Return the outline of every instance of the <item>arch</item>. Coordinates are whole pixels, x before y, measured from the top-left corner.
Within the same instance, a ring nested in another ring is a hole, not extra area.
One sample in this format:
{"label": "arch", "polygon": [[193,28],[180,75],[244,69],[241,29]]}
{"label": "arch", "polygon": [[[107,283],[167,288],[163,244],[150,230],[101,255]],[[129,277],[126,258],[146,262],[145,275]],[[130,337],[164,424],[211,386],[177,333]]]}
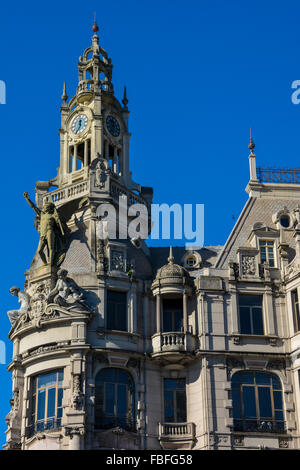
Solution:
{"label": "arch", "polygon": [[258,432],[273,433],[281,433],[285,431],[282,386],[279,376],[269,372],[252,370],[245,370],[234,373],[231,380],[232,410],[233,417],[234,431]]}
{"label": "arch", "polygon": [[99,371],[95,377],[95,430],[111,429],[118,426],[129,431],[135,431],[135,385],[132,375],[126,369],[117,367],[104,367]]}

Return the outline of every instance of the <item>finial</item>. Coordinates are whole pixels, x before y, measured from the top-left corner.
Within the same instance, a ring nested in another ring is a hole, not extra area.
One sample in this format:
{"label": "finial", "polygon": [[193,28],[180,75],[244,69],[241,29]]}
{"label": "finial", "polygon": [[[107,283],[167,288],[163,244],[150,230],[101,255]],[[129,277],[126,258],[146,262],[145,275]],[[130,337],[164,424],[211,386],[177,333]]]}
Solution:
{"label": "finial", "polygon": [[61,99],[65,102],[67,101],[68,97],[66,93],[66,82],[64,82],[63,89],[63,93]]}
{"label": "finial", "polygon": [[94,14],[94,23],[92,29],[95,34],[97,34],[97,33],[99,30],[96,20],[96,11]]}
{"label": "finial", "polygon": [[250,151],[250,155],[254,155],[253,152],[253,151],[255,147],[255,145],[252,139],[252,130],[250,127],[250,141],[248,147]]}
{"label": "finial", "polygon": [[174,260],[172,246],[170,246],[169,256],[168,259],[168,263],[170,264],[174,264]]}
{"label": "finial", "polygon": [[127,100],[127,95],[126,86],[124,86],[124,94],[122,102],[124,106],[125,109],[127,109],[128,99]]}

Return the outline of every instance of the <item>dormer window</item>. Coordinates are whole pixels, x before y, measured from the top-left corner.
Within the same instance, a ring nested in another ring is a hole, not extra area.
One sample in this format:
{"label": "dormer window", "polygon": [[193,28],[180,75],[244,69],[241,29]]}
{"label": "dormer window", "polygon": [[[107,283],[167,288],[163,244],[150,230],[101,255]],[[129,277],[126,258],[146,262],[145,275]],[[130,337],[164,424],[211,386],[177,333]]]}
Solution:
{"label": "dormer window", "polygon": [[188,267],[194,267],[196,263],[196,260],[194,256],[191,256],[186,259],[186,263]]}
{"label": "dormer window", "polygon": [[279,218],[280,224],[283,228],[289,228],[290,226],[290,217],[287,215],[281,215],[280,220]]}
{"label": "dormer window", "polygon": [[270,267],[275,267],[275,244],[274,240],[259,240],[260,260],[261,263],[268,263]]}

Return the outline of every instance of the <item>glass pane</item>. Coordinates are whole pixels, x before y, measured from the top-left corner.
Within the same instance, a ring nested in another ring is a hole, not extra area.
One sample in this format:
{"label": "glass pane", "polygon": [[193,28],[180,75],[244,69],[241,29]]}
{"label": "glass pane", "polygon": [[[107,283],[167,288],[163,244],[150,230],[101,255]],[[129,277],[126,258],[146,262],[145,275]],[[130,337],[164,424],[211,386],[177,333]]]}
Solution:
{"label": "glass pane", "polygon": [[62,386],[63,378],[63,370],[59,370],[61,371],[58,371],[58,386]]}
{"label": "glass pane", "polygon": [[239,388],[238,390],[232,390],[232,397],[233,407],[236,408],[241,408],[240,392]]}
{"label": "glass pane", "polygon": [[120,331],[126,331],[127,329],[127,315],[126,306],[123,304],[119,304],[115,307],[117,307],[116,314],[116,322],[115,329],[119,330]]}
{"label": "glass pane", "polygon": [[233,418],[242,418],[242,416],[241,409],[237,408],[234,408],[233,411]]}
{"label": "glass pane", "polygon": [[172,325],[172,312],[170,311],[164,311],[163,314],[163,330],[164,332],[168,332],[172,331],[173,326]]}
{"label": "glass pane", "polygon": [[62,417],[62,413],[63,409],[62,408],[58,408],[57,411],[57,417],[60,418]]}
{"label": "glass pane", "polygon": [[40,420],[45,418],[45,398],[46,392],[45,390],[41,390],[38,394],[38,403],[37,416],[37,420]]}
{"label": "glass pane", "polygon": [[57,372],[51,372],[51,373],[40,375],[38,378],[38,388],[44,387],[56,384],[57,380]]}
{"label": "glass pane", "polygon": [[281,383],[279,379],[279,378],[274,375],[272,375],[272,381],[273,389],[280,390],[281,390]]}
{"label": "glass pane", "polygon": [[236,388],[237,386],[239,389],[240,384],[240,380],[241,374],[239,373],[235,373],[232,378],[231,384],[232,382],[232,387]]}
{"label": "glass pane", "polygon": [[126,385],[122,384],[118,384],[117,387],[117,415],[126,415],[127,411],[127,389]]}
{"label": "glass pane", "polygon": [[177,422],[186,422],[186,395],[185,391],[177,391],[176,394],[176,416]]}
{"label": "glass pane", "polygon": [[58,407],[62,405],[63,391],[64,390],[60,388],[59,390],[58,388],[58,400],[57,405]]}
{"label": "glass pane", "polygon": [[174,331],[182,331],[183,323],[183,315],[182,311],[175,311],[174,314]]}
{"label": "glass pane", "polygon": [[242,306],[262,306],[262,296],[260,295],[246,295],[240,294],[239,297],[239,305]]}
{"label": "glass pane", "polygon": [[106,383],[105,386],[105,414],[114,416],[115,393],[115,385],[110,383]]}
{"label": "glass pane", "polygon": [[165,421],[168,422],[173,422],[175,421],[174,414],[174,400],[173,393],[175,392],[169,391],[165,391],[164,394],[164,403]]}
{"label": "glass pane", "polygon": [[262,309],[260,308],[252,308],[252,312],[253,330],[253,334],[261,335],[264,334],[263,323],[262,313]]}
{"label": "glass pane", "polygon": [[282,410],[283,408],[282,398],[282,394],[281,391],[275,391],[273,392],[274,404],[274,408],[278,410]]}
{"label": "glass pane", "polygon": [[55,416],[55,402],[56,392],[56,388],[50,388],[48,391],[48,400],[47,413],[47,418]]}
{"label": "glass pane", "polygon": [[117,382],[120,383],[127,384],[129,380],[129,376],[127,372],[127,371],[121,369],[117,369]]}
{"label": "glass pane", "polygon": [[112,368],[107,368],[105,369],[104,369],[97,375],[96,380],[96,385],[100,385],[102,381],[103,382],[116,382],[116,369]]}
{"label": "glass pane", "polygon": [[248,386],[243,386],[243,398],[244,412],[244,416],[248,418],[251,417],[256,417],[256,408],[255,395],[255,391],[254,387]]}
{"label": "glass pane", "polygon": [[256,384],[261,385],[270,385],[271,383],[271,375],[263,372],[256,372],[255,375]]}
{"label": "glass pane", "polygon": [[248,372],[244,372],[240,373],[241,378],[241,382],[244,384],[254,384],[254,372],[246,371]]}
{"label": "glass pane", "polygon": [[267,418],[272,419],[272,410],[271,399],[270,388],[268,387],[258,387],[259,402],[260,416],[262,418]]}
{"label": "glass pane", "polygon": [[250,313],[250,308],[248,307],[240,307],[240,332],[243,334],[251,334],[252,332],[251,328]]}

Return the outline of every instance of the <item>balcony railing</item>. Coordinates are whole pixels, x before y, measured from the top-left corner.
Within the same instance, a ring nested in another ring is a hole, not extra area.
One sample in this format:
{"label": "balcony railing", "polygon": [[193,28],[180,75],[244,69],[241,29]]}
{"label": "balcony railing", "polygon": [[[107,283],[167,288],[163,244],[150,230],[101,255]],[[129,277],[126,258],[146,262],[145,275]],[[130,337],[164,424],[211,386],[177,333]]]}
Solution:
{"label": "balcony railing", "polygon": [[159,423],[159,439],[176,440],[193,440],[195,437],[195,423]]}
{"label": "balcony railing", "polygon": [[136,420],[132,418],[121,416],[106,417],[108,416],[96,419],[95,426],[95,430],[105,430],[114,428],[118,427],[128,431],[131,432],[136,432]]}
{"label": "balcony railing", "polygon": [[285,422],[277,420],[259,419],[234,419],[234,426],[233,430],[237,432],[250,432],[273,433],[285,433],[286,431]]}
{"label": "balcony railing", "polygon": [[257,177],[259,182],[264,183],[270,183],[291,184],[300,184],[300,168],[293,168],[295,169],[289,168],[265,168],[257,168]]}
{"label": "balcony railing", "polygon": [[27,427],[27,437],[30,437],[37,433],[43,432],[46,431],[55,431],[61,428],[61,418],[49,418],[49,419],[38,421]]}
{"label": "balcony railing", "polygon": [[157,333],[152,336],[153,355],[156,355],[160,353],[172,353],[192,353],[195,349],[195,337],[189,332],[163,332],[161,333]]}

